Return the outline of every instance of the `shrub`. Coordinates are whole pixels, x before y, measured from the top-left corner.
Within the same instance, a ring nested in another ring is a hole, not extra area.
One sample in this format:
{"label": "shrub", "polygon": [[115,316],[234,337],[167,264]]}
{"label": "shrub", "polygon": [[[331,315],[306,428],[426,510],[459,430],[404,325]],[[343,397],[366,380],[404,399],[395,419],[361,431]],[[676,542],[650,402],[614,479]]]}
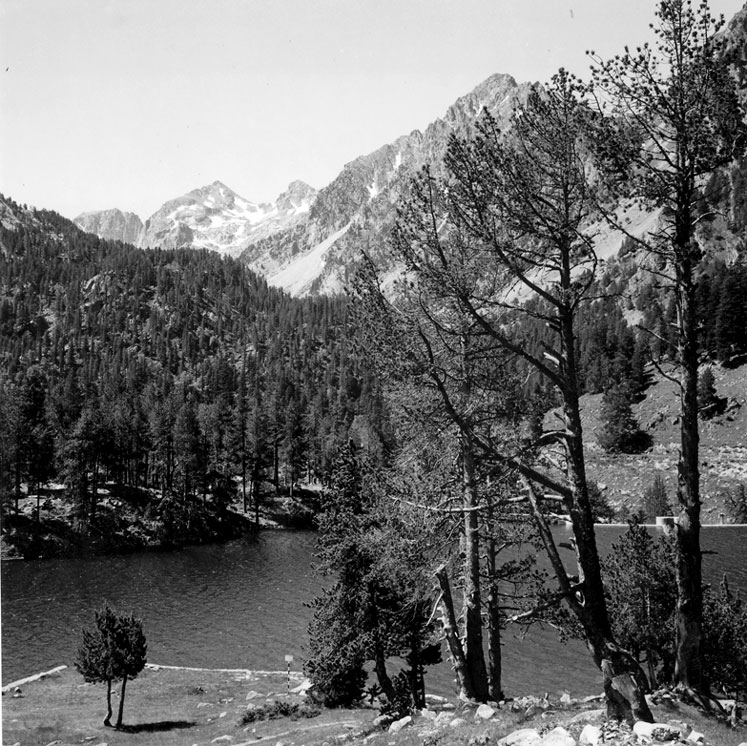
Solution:
{"label": "shrub", "polygon": [[747,606],[739,596],[731,592],[726,577],[724,577],[717,592],[709,592],[705,594],[704,602],[703,647],[703,666],[708,680],[713,688],[730,694],[736,699],[744,700],[747,693]]}
{"label": "shrub", "polygon": [[239,723],[243,725],[257,722],[277,719],[288,717],[294,720],[317,717],[321,712],[321,708],[317,705],[313,703],[293,703],[285,701],[273,701],[260,706],[249,708],[242,716]]}
{"label": "shrub", "polygon": [[387,715],[391,715],[397,718],[401,718],[407,716],[412,711],[413,705],[413,700],[410,681],[406,672],[402,671],[392,680],[394,693],[394,697],[392,701],[386,699],[381,708],[381,714]]}

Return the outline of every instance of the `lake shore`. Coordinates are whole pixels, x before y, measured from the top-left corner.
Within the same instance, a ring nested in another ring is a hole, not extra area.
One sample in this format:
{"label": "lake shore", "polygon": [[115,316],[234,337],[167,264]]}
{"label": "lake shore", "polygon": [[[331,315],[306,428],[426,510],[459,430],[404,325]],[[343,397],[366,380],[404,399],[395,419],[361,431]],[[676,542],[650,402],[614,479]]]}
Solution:
{"label": "lake shore", "polygon": [[[105,686],[87,684],[74,669],[59,667],[3,688],[3,743],[8,745],[41,746],[54,742],[59,746],[85,743],[115,746],[182,746],[186,744],[225,744],[247,746],[263,743],[303,746],[350,743],[374,746],[414,746],[425,742],[457,746],[494,743],[518,731],[533,731],[547,739],[561,728],[578,744],[585,727],[590,726],[605,734],[605,744],[639,743],[629,729],[606,723],[599,695],[582,700],[554,697],[524,697],[505,704],[484,720],[473,707],[435,697],[429,700],[429,709],[416,714],[398,733],[390,732],[388,723],[374,724],[378,711],[369,705],[353,709],[322,710],[310,717],[247,721],[246,711],[266,712],[278,701],[300,706],[304,700],[301,672],[263,671],[244,669],[206,669],[150,664],[127,688],[122,731],[103,726],[105,711]],[[731,730],[676,701],[652,705],[656,720],[680,728],[685,737],[694,731],[706,734],[703,743],[713,746],[737,746],[747,739],[747,729]]]}

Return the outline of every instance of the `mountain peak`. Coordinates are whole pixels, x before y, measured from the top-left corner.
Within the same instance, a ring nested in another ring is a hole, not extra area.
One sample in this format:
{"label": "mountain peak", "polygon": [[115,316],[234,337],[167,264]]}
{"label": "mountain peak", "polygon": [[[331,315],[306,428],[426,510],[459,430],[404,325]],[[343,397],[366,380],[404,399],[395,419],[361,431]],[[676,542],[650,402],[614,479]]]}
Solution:
{"label": "mountain peak", "polygon": [[447,111],[444,120],[452,126],[463,125],[477,117],[483,108],[496,112],[504,101],[519,88],[515,79],[509,74],[496,73],[490,76],[478,85],[469,93],[459,98]]}
{"label": "mountain peak", "polygon": [[121,241],[125,243],[137,244],[143,227],[141,219],[135,213],[122,211],[117,208],[106,210],[82,213],[75,218],[73,222],[84,231],[93,233],[104,239]]}

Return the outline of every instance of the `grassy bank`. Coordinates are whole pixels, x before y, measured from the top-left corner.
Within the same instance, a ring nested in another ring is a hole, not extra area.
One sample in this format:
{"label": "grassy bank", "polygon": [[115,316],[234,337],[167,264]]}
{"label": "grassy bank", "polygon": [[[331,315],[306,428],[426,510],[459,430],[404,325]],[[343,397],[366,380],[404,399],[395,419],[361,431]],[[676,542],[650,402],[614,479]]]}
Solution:
{"label": "grassy bank", "polygon": [[[285,716],[269,720],[262,719],[263,714],[291,709],[304,703],[303,694],[293,691],[303,677],[293,672],[289,686],[284,672],[229,671],[157,668],[149,667],[127,687],[123,730],[117,731],[102,725],[106,709],[104,685],[89,685],[71,668],[20,686],[20,697],[11,691],[3,695],[3,745],[33,746],[85,744],[116,746],[173,746],[219,744],[250,746],[263,743],[287,746],[310,746],[346,743],[376,746],[471,746],[494,743],[516,730],[531,728],[545,734],[562,725],[577,742],[586,723],[594,723],[604,728],[604,713],[598,698],[583,703],[555,697],[540,699],[528,697],[505,705],[488,721],[481,720],[472,709],[448,703],[437,721],[435,712],[415,716],[411,724],[396,734],[372,723],[379,712],[371,708],[307,711],[304,717]],[[675,701],[666,701],[652,707],[657,720],[705,733],[705,743],[714,746],[737,746],[747,739],[747,729],[732,730]],[[606,745],[638,743],[630,731],[613,729],[614,736],[605,738]],[[247,710],[252,710],[254,716],[246,717]],[[114,696],[115,713],[119,700]]]}

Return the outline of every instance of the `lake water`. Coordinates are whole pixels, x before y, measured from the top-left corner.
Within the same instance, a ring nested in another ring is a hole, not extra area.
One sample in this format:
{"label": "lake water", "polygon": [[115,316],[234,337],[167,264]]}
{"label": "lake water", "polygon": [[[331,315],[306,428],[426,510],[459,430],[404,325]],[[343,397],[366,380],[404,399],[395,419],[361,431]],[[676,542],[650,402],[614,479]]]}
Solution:
{"label": "lake water", "polygon": [[[2,683],[62,664],[72,665],[82,627],[91,624],[93,610],[105,599],[121,611],[132,611],[143,620],[148,643],[148,660],[153,663],[200,667],[285,670],[284,655],[294,655],[293,670],[299,670],[306,652],[309,603],[319,592],[324,580],[315,575],[313,567],[314,533],[277,531],[225,544],[186,548],[173,552],[76,559],[2,562]],[[584,646],[580,642],[558,643],[555,631],[535,629],[522,641],[507,631],[504,652],[504,688],[508,694],[568,690],[579,695],[600,691],[599,676]],[[702,548],[717,553],[704,556],[705,577],[716,584],[727,571],[731,585],[747,593],[747,527],[717,527],[703,530]],[[447,662],[428,675],[428,688],[435,693],[451,693],[451,675]],[[608,527],[599,530],[600,551],[603,556],[623,529]],[[569,529],[557,528],[560,535]]]}

